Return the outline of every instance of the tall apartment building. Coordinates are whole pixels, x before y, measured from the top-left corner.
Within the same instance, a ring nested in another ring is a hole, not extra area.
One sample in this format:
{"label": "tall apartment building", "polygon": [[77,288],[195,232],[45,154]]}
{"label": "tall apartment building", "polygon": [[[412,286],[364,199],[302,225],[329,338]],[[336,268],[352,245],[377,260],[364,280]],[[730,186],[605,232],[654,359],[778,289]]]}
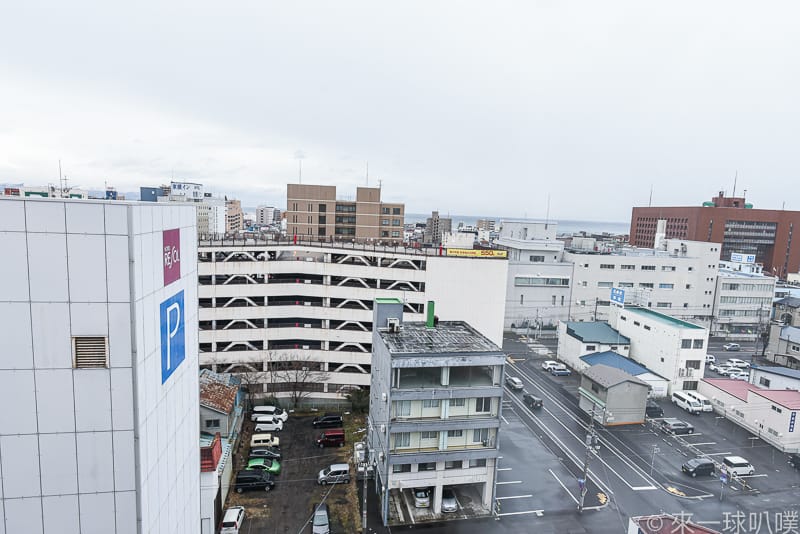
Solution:
{"label": "tall apartment building", "polygon": [[27,200],[0,199],[0,246],[6,255],[0,267],[4,282],[0,287],[0,338],[4,341],[0,364],[0,400],[5,408],[0,432],[0,532],[56,534],[99,533],[199,533],[200,525],[198,367],[197,354],[196,239],[194,209],[187,206],[55,199]]}
{"label": "tall apartment building", "polygon": [[755,341],[768,332],[777,278],[764,275],[759,264],[745,261],[733,262],[720,261],[715,293],[713,320],[711,327],[711,335],[737,341]]}
{"label": "tall apartment building", "polygon": [[[373,302],[377,298],[398,298],[402,300],[406,321],[422,320],[425,300],[437,300],[438,314],[444,319],[463,319],[496,344],[502,344],[503,298],[506,284],[507,264],[505,258],[437,256],[434,250],[410,249],[406,252],[395,252],[394,248],[352,243],[340,247],[323,244],[243,240],[238,243],[201,241],[199,247],[200,362],[202,366],[220,372],[235,372],[243,375],[251,389],[262,395],[273,394],[289,398],[301,388],[304,395],[317,398],[340,399],[349,386],[369,386],[372,361]],[[303,372],[292,374],[292,366]]]}
{"label": "tall apartment building", "polygon": [[394,243],[401,243],[403,238],[404,205],[399,203],[386,203],[381,200],[381,188],[357,187],[355,199],[337,199],[336,186],[287,184],[287,234],[306,240],[321,241],[348,240]]}
{"label": "tall apartment building", "polygon": [[226,211],[226,219],[225,232],[229,235],[235,235],[244,229],[244,217],[241,206],[241,202],[239,200],[229,199],[231,200],[226,199],[225,203]]}
{"label": "tall apartment building", "polygon": [[438,211],[433,211],[431,217],[427,218],[423,236],[423,244],[436,245],[442,244],[443,236],[452,231],[452,219],[440,217]]}
{"label": "tall apartment building", "polygon": [[280,222],[281,213],[280,209],[270,206],[259,206],[256,210],[256,224],[263,225],[271,225]]}
{"label": "tall apartment building", "polygon": [[390,499],[399,504],[404,501],[399,493],[422,487],[432,489],[431,506],[435,515],[442,512],[442,492],[445,487],[452,489],[460,502],[477,502],[485,515],[489,515],[494,497],[494,482],[496,462],[499,455],[499,436],[502,405],[505,355],[500,348],[464,321],[437,321],[429,307],[427,322],[403,322],[403,302],[398,298],[376,299],[373,320],[372,342],[374,349],[368,429],[369,456],[376,460],[376,485],[384,524],[403,522],[391,512]]}
{"label": "tall apartment building", "polygon": [[734,253],[752,254],[756,257],[755,262],[763,264],[766,273],[786,279],[789,273],[796,273],[800,268],[800,241],[792,238],[794,227],[800,228],[800,211],[753,209],[752,205],[745,202],[745,197],[725,197],[722,190],[718,196],[700,206],[688,207],[634,207],[632,211],[630,234],[630,243],[639,247],[653,247],[659,219],[666,221],[666,238],[722,243],[721,258],[728,261]]}

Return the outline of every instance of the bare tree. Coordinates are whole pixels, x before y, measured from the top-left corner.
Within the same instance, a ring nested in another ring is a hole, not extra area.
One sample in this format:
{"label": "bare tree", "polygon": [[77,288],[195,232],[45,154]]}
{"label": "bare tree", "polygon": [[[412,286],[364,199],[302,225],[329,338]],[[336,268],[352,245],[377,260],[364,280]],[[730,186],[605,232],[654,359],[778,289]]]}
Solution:
{"label": "bare tree", "polygon": [[322,370],[324,364],[313,359],[310,352],[296,350],[277,353],[270,352],[268,366],[274,392],[278,390],[288,392],[293,408],[296,408],[300,401],[306,397],[317,388],[316,384],[321,384],[329,379],[330,374]]}

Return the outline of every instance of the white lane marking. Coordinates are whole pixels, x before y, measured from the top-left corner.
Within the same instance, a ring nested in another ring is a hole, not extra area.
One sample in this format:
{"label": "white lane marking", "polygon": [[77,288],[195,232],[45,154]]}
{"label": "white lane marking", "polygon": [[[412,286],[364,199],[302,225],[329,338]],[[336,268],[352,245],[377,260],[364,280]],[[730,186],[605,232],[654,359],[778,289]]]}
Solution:
{"label": "white lane marking", "polygon": [[505,417],[501,415],[501,418],[503,421],[504,422],[508,425],[509,424],[508,422],[505,418]]}
{"label": "white lane marking", "polygon": [[720,452],[718,453],[705,453],[705,456],[718,456],[722,455],[723,456],[730,455],[733,453],[731,452]]}
{"label": "white lane marking", "polygon": [[553,469],[547,469],[550,473],[564,490],[573,500],[576,504],[578,504],[578,500],[577,499],[567,488],[564,484],[556,475],[552,470]]}
{"label": "white lane marking", "polygon": [[506,516],[517,515],[530,514],[534,514],[538,517],[542,517],[543,515],[543,510],[532,510],[528,511],[512,512],[504,513],[495,514],[498,516]]}
{"label": "white lane marking", "polygon": [[498,468],[497,471],[508,471],[512,470],[512,468]]}
{"label": "white lane marking", "polygon": [[652,486],[647,486],[631,487],[630,489],[634,491],[639,491],[652,490],[659,489],[654,486],[650,485]]}
{"label": "white lane marking", "polygon": [[702,442],[700,443],[691,443],[691,445],[696,446],[714,445],[717,443],[715,442]]}
{"label": "white lane marking", "polygon": [[523,482],[520,480],[516,480],[518,481],[510,481],[500,482],[496,482],[497,485],[514,484],[520,484]]}
{"label": "white lane marking", "polygon": [[527,498],[533,497],[532,493],[527,495],[508,496],[506,497],[496,497],[496,500],[514,499]]}

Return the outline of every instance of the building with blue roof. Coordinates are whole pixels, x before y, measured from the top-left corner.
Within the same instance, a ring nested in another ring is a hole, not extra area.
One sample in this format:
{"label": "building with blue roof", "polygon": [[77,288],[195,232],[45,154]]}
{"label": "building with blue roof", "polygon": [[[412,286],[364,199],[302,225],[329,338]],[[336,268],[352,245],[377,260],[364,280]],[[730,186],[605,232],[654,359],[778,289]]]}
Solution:
{"label": "building with blue roof", "polygon": [[646,383],[651,387],[650,396],[659,398],[667,395],[669,385],[669,381],[665,378],[651,371],[642,365],[633,360],[613,351],[606,351],[583,356],[580,359],[584,365],[581,372],[596,365],[603,365],[617,369],[626,373]]}
{"label": "building with blue roof", "polygon": [[614,352],[626,356],[630,353],[630,339],[620,333],[605,322],[561,322],[559,326],[558,358],[571,367],[580,371],[587,368],[587,364],[583,363],[580,358],[586,355],[605,352]]}
{"label": "building with blue roof", "polygon": [[796,390],[800,391],[800,369],[791,369],[786,367],[753,365],[751,368],[751,383],[764,388],[779,390]]}

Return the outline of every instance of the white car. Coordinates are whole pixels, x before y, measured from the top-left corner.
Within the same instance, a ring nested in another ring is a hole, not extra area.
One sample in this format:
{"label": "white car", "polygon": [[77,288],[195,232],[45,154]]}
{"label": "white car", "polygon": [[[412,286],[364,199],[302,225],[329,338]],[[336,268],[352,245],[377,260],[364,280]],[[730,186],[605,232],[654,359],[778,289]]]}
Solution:
{"label": "white car", "polygon": [[279,432],[283,430],[283,421],[279,419],[269,416],[262,416],[257,419],[256,422],[254,433],[275,432]]}
{"label": "white car", "polygon": [[517,377],[510,376],[505,379],[506,384],[510,389],[519,391],[523,389],[523,382]]}
{"label": "white car", "polygon": [[547,360],[542,363],[542,366],[541,366],[543,370],[549,371],[554,368],[556,368],[562,365],[563,365],[556,361],[551,360]]}
{"label": "white car", "polygon": [[731,373],[727,375],[729,379],[733,379],[749,381],[749,373],[746,372],[736,371]]}
{"label": "white car", "polygon": [[238,506],[227,509],[224,514],[221,524],[220,534],[239,534],[245,515],[245,511],[244,507]]}
{"label": "white car", "polygon": [[707,363],[712,363],[716,362],[716,358],[715,355],[710,354],[706,354],[705,361]]}
{"label": "white car", "polygon": [[737,343],[729,343],[722,346],[725,351],[739,351],[741,346]]}
{"label": "white car", "polygon": [[720,368],[721,367],[716,364],[717,363],[711,362],[707,364],[706,368],[709,370],[719,373]]}
{"label": "white car", "polygon": [[740,359],[733,358],[726,360],[725,365],[729,367],[733,367],[745,369],[750,367],[750,363]]}
{"label": "white car", "polygon": [[719,374],[723,376],[727,376],[732,373],[736,373],[741,372],[739,368],[724,366],[719,366],[716,371]]}

